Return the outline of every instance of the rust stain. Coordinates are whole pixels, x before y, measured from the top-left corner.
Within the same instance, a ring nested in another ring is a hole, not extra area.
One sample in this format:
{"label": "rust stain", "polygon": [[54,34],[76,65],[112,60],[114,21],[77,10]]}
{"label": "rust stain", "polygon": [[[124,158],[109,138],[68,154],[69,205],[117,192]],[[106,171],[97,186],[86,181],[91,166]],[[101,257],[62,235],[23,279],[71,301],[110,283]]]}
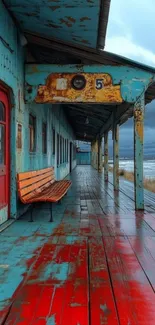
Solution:
{"label": "rust stain", "polygon": [[58,29],[63,28],[61,26],[51,23],[49,23],[44,26],[51,27],[56,29],[60,28]]}
{"label": "rust stain", "polygon": [[34,73],[38,73],[39,72],[36,64],[36,67],[34,64],[32,67],[32,75]]}
{"label": "rust stain", "polygon": [[83,17],[79,20],[82,22],[88,20],[92,20],[88,17]]}
{"label": "rust stain", "polygon": [[77,22],[76,21],[76,19],[74,19],[74,18],[70,16],[66,16],[67,19],[73,23]]}
{"label": "rust stain", "polygon": [[136,126],[136,131],[139,137],[141,142],[143,141],[143,132],[144,134],[143,127],[143,123],[144,115],[141,109],[137,109],[134,111],[134,115]]}
{"label": "rust stain", "polygon": [[[38,91],[35,100],[37,103],[60,102],[89,102],[94,103],[98,102],[103,103],[122,103],[123,101],[121,94],[120,85],[113,85],[111,76],[108,74],[99,74],[79,73],[84,76],[86,80],[86,84],[85,88],[81,91],[82,90],[76,90],[72,88],[71,81],[73,77],[78,74],[69,74],[65,73],[63,74],[57,73],[55,74],[50,74],[47,79],[46,84],[38,87]],[[96,89],[96,79],[102,79],[103,87],[102,89]],[[61,83],[61,88],[60,86]]]}
{"label": "rust stain", "polygon": [[86,40],[81,40],[81,43],[88,44],[90,43]]}
{"label": "rust stain", "polygon": [[60,20],[61,23],[66,25],[68,27],[72,27],[72,24],[64,19],[62,17]]}
{"label": "rust stain", "polygon": [[56,6],[49,6],[49,8],[53,11],[54,11],[60,8],[60,6],[58,5]]}

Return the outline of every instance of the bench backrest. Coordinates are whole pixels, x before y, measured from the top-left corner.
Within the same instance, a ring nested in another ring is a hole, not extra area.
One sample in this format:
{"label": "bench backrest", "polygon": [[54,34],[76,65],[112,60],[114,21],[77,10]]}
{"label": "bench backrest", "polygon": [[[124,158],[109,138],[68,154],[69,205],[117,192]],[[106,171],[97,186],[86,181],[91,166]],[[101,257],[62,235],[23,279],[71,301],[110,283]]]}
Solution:
{"label": "bench backrest", "polygon": [[17,181],[18,191],[19,195],[22,200],[23,201],[28,199],[29,198],[33,197],[36,193],[40,193],[43,189],[47,187],[55,181],[54,168],[52,167],[48,168],[46,168],[44,169],[26,172],[18,173],[17,176]]}

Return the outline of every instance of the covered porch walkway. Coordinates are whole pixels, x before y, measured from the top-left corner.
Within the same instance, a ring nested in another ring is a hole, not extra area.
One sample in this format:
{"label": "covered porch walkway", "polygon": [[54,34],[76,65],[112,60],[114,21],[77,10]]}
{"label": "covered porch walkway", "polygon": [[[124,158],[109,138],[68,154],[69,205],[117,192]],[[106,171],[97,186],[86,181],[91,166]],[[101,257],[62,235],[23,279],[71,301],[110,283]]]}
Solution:
{"label": "covered porch walkway", "polygon": [[[134,202],[128,193],[124,194],[126,182],[120,181],[120,193],[115,195],[111,183],[104,183],[104,175],[99,173],[90,166],[78,166],[72,173],[71,177],[73,184],[67,195],[60,205],[56,205],[54,209],[54,223],[49,223],[49,211],[46,204],[36,206],[34,223],[28,223],[29,212],[0,234],[0,245],[1,249],[0,264],[0,324],[11,325],[46,325],[116,325],[153,325],[155,321],[155,272],[155,214],[152,203],[151,211],[147,204],[144,212],[134,212]],[[132,193],[132,184],[128,183],[130,191]]]}

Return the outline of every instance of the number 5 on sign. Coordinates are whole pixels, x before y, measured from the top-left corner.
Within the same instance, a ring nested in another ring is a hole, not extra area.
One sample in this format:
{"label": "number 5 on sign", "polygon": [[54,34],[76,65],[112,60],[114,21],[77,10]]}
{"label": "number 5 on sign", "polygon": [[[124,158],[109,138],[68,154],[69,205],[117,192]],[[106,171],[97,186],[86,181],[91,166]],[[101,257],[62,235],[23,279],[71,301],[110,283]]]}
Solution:
{"label": "number 5 on sign", "polygon": [[96,89],[98,90],[103,89],[104,85],[103,83],[103,79],[96,79]]}

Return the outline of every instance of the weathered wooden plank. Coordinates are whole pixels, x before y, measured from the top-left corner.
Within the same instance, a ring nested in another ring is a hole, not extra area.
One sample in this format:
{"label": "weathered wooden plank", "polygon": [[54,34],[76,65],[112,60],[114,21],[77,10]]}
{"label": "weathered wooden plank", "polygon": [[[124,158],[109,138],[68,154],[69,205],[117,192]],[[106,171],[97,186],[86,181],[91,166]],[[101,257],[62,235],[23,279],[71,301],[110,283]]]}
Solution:
{"label": "weathered wooden plank", "polygon": [[105,324],[112,325],[118,325],[119,323],[115,303],[115,299],[113,295],[113,291],[111,286],[109,273],[104,250],[102,238],[96,238],[94,237],[89,239],[89,255],[90,289],[90,323],[97,325]]}
{"label": "weathered wooden plank", "polygon": [[153,324],[155,321],[155,298],[154,292],[149,282],[130,245],[127,239],[116,237],[118,238],[114,238],[104,238],[103,241],[105,245],[106,252],[112,283],[119,315],[120,325],[129,324],[136,325]]}
{"label": "weathered wooden plank", "polygon": [[[155,252],[154,254],[155,246],[155,240],[151,237],[145,238],[145,242],[143,239],[144,238],[139,237],[135,236],[137,237],[130,237],[128,238],[131,245],[140,264],[148,278],[155,292],[155,271],[154,273],[155,267]],[[152,250],[154,255],[153,257],[152,252]]]}
{"label": "weathered wooden plank", "polygon": [[81,242],[79,237],[79,241],[74,242],[71,248],[69,260],[69,266],[68,279],[65,285],[65,297],[63,307],[64,305],[62,316],[62,321],[61,325],[71,324],[72,325],[80,324],[81,325],[89,325],[89,303],[88,280],[88,257],[87,240],[85,239],[81,240]]}

